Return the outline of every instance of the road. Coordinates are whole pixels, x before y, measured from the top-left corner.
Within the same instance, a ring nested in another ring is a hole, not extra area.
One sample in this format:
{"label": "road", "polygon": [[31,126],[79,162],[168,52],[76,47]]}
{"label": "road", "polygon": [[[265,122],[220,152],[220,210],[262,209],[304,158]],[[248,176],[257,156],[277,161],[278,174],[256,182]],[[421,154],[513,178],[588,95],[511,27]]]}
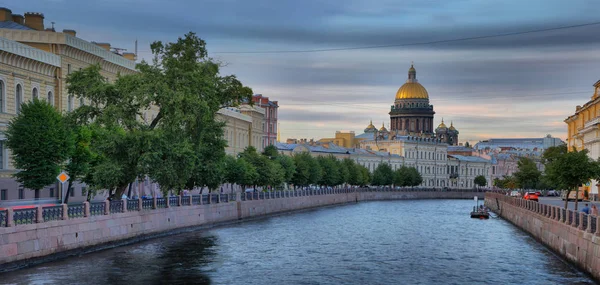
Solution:
{"label": "road", "polygon": [[[559,197],[539,197],[539,202],[543,204],[547,204],[557,206],[564,207],[564,201]],[[578,204],[578,210],[582,210],[580,209],[583,208],[586,203],[591,207],[592,204],[596,204],[596,206],[600,208],[600,202],[595,202],[579,201]],[[570,200],[569,205],[569,209],[574,210],[575,202]]]}

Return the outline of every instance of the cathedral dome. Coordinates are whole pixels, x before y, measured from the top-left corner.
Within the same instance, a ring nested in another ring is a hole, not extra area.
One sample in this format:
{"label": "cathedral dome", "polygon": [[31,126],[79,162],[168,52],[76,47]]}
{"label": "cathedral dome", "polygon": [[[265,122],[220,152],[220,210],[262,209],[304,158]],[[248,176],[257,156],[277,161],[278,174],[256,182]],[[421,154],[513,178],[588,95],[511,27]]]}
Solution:
{"label": "cathedral dome", "polygon": [[449,129],[450,131],[454,131],[458,133],[457,129],[453,126],[453,122],[451,122],[451,125]]}
{"label": "cathedral dome", "polygon": [[443,118],[441,124],[436,128],[440,129],[446,129],[447,127],[444,122],[443,120]]}
{"label": "cathedral dome", "polygon": [[400,87],[397,92],[395,98],[396,100],[401,99],[429,99],[428,94],[425,88],[417,81],[416,76],[416,70],[412,64],[408,73],[408,79],[405,84]]}
{"label": "cathedral dome", "polygon": [[370,123],[364,131],[365,133],[368,132],[373,132],[377,131],[377,128],[372,124],[372,120]]}
{"label": "cathedral dome", "polygon": [[383,123],[382,126],[379,130],[379,132],[388,132],[388,131],[385,127]]}

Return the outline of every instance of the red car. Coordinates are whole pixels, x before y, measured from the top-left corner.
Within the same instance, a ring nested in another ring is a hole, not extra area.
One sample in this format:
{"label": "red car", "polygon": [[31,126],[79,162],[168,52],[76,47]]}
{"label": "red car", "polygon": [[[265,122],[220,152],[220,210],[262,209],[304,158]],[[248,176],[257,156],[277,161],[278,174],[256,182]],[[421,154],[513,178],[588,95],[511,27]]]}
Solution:
{"label": "red car", "polygon": [[535,192],[529,192],[525,193],[525,194],[523,198],[526,200],[529,200],[536,201],[537,203],[539,195]]}

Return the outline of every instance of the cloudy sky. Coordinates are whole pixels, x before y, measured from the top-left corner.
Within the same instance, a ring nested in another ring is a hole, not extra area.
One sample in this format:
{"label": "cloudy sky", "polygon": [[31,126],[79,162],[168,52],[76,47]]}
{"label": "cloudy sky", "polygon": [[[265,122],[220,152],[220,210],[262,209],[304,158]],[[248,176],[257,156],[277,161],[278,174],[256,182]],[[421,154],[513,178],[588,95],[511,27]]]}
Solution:
{"label": "cloudy sky", "polygon": [[[566,132],[565,118],[592,96],[594,83],[600,79],[600,24],[535,33],[433,44],[429,42],[512,33],[600,22],[600,6],[596,0],[510,0],[498,1],[476,0],[320,0],[289,1],[199,0],[117,0],[90,1],[70,0],[7,0],[4,5],[19,14],[30,11],[45,13],[47,27],[54,21],[57,30],[76,29],[80,38],[92,41],[104,42],[133,51],[135,39],[139,40],[139,56],[149,58],[149,43],[155,40],[171,41],[191,30],[206,40],[210,55],[226,64],[222,72],[236,75],[256,92],[280,102],[279,112],[281,137],[312,138],[332,137],[336,130],[351,130],[361,133],[371,119],[377,127],[389,123],[389,110],[397,90],[405,81],[410,63],[414,61],[418,79],[428,91],[436,113],[436,125],[444,118],[445,122],[453,121],[460,132],[460,140],[473,142],[492,137],[538,137],[550,134],[565,139]],[[375,46],[391,47],[312,52],[316,50],[370,47]],[[278,51],[274,53],[242,53],[259,51]]]}

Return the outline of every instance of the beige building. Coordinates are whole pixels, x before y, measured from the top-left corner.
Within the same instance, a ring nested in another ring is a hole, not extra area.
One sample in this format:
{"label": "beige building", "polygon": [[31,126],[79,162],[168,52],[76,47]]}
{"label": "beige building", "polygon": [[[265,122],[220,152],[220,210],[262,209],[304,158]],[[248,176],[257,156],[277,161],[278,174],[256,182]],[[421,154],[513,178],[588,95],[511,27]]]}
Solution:
{"label": "beige building", "polygon": [[264,131],[262,127],[266,113],[265,109],[257,106],[256,105],[252,106],[248,105],[243,105],[239,107],[241,113],[251,117],[252,121],[251,127],[249,131],[250,137],[249,145],[254,146],[260,153],[264,148],[265,143],[264,140]]}
{"label": "beige building", "polygon": [[[58,33],[52,28],[45,28],[43,13],[25,13],[24,16],[15,14],[7,8],[0,8],[0,151],[0,200],[59,197],[60,185],[56,184],[35,192],[20,188],[18,184],[11,176],[16,170],[12,167],[10,153],[2,142],[5,138],[3,133],[10,119],[17,114],[19,105],[35,97],[48,101],[60,111],[69,112],[86,103],[83,99],[78,99],[72,94],[67,94],[66,77],[73,72],[98,63],[101,67],[101,73],[109,82],[116,80],[118,74],[130,74],[135,72],[135,55],[131,53],[120,54],[110,48],[110,44],[89,42],[79,38],[74,30],[64,30]],[[73,201],[84,200],[82,194],[85,190],[85,186],[76,184],[73,193]],[[158,110],[154,108],[150,110],[145,110],[141,119],[154,118]]]}

